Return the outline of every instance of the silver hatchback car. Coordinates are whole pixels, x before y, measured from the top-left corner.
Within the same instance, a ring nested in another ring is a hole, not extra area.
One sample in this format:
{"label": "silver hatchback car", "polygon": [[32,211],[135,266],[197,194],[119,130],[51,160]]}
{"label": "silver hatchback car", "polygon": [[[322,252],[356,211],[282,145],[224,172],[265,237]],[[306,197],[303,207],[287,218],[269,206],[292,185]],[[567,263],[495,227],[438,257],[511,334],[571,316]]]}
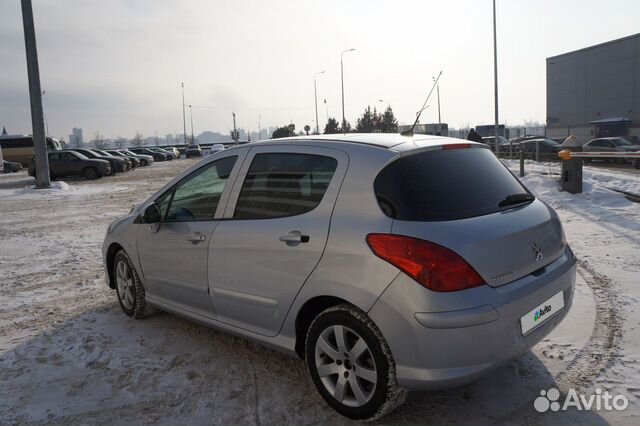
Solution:
{"label": "silver hatchback car", "polygon": [[396,134],[348,134],[278,139],[231,148],[209,156],[165,185],[160,191],[109,226],[102,250],[108,283],[116,292],[122,309],[129,317],[142,318],[151,306],[254,340],[304,359],[319,393],[332,408],[350,419],[371,420],[383,416],[403,402],[407,390],[435,389],[468,383],[524,353],[546,335],[565,317],[572,302],[576,260],[567,243],[557,214],[528,191],[493,155],[486,145],[423,135],[409,137]]}

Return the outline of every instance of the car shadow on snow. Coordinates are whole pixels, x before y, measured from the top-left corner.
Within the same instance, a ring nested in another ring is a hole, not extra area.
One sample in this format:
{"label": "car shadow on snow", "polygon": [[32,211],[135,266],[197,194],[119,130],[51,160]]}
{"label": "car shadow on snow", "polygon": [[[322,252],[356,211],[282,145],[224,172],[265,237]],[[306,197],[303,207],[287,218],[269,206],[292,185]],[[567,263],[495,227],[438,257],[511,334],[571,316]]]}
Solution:
{"label": "car shadow on snow", "polygon": [[[133,320],[123,315],[117,303],[110,303],[56,325],[51,329],[3,353],[0,364],[0,424],[53,422],[67,425],[93,423],[180,424],[248,424],[267,425],[348,424],[352,423],[333,412],[319,397],[302,361],[238,338],[166,313],[158,313],[142,320]],[[518,360],[469,386],[434,392],[412,392],[403,406],[377,424],[575,424],[607,424],[597,413],[581,411],[537,413],[532,404],[541,390],[554,387],[554,380],[542,362],[530,352]]]}

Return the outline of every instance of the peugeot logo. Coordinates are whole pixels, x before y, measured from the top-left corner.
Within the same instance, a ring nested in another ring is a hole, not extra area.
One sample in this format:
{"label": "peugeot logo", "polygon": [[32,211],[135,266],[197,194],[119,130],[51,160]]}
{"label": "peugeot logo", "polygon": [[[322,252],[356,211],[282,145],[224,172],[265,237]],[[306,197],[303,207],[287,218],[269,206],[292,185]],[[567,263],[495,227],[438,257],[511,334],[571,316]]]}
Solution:
{"label": "peugeot logo", "polygon": [[536,262],[537,261],[541,261],[543,258],[543,252],[541,248],[538,244],[538,243],[534,241],[532,247],[533,252],[534,252]]}

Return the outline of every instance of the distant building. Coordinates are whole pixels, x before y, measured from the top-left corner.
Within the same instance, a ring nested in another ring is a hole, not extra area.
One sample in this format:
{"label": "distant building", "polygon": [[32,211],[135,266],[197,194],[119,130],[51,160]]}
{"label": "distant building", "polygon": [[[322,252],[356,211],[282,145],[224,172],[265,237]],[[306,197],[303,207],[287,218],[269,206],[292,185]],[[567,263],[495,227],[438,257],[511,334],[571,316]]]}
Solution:
{"label": "distant building", "polygon": [[586,141],[596,137],[617,136],[640,139],[640,33],[627,37],[548,58],[546,62],[547,78],[547,136],[554,138],[566,137],[571,134],[576,135],[579,140]]}
{"label": "distant building", "polygon": [[69,135],[69,146],[74,147],[79,147],[83,145],[84,144],[83,135],[83,129],[79,128],[73,128],[72,130],[72,134]]}

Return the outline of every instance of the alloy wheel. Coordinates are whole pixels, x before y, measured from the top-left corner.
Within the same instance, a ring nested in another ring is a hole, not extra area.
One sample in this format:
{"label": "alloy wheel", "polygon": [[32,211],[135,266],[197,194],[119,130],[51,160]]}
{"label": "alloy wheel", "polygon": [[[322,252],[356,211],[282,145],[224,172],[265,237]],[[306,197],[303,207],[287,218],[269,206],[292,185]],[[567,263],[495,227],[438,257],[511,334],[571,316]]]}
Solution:
{"label": "alloy wheel", "polygon": [[118,290],[118,294],[124,307],[128,310],[133,309],[135,298],[133,276],[130,268],[126,261],[122,260],[117,264],[116,271],[116,283]]}
{"label": "alloy wheel", "polygon": [[338,402],[351,407],[361,407],[371,400],[376,390],[377,378],[377,372],[375,362],[370,349],[365,340],[353,330],[347,327],[339,325],[332,325],[321,332],[315,344],[315,363],[318,374],[322,383],[326,389]]}

